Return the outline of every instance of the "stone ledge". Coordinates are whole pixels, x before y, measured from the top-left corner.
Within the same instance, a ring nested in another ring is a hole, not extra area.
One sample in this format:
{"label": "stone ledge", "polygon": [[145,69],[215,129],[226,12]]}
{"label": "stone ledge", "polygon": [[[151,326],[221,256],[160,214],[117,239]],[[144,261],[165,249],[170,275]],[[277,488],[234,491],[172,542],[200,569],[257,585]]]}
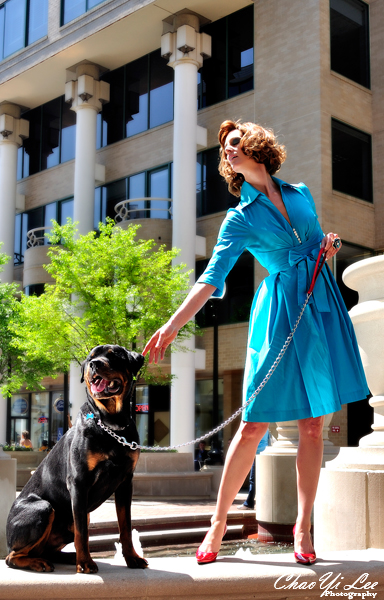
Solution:
{"label": "stone ledge", "polygon": [[[291,554],[276,554],[252,556],[248,554],[243,558],[225,556],[219,557],[215,564],[198,566],[194,558],[156,558],[150,560],[150,567],[145,570],[129,570],[116,560],[97,560],[100,573],[93,575],[74,574],[74,567],[59,566],[54,573],[42,574],[10,569],[1,561],[0,566],[0,600],[18,600],[23,597],[33,600],[52,598],[59,600],[69,600],[91,598],[95,600],[118,600],[128,597],[132,600],[200,600],[207,597],[211,600],[285,600],[317,600],[321,597],[332,597],[330,593],[322,596],[326,584],[320,580],[328,576],[327,584],[333,580],[336,587],[330,588],[336,596],[348,598],[348,592],[344,591],[344,586],[353,584],[367,572],[366,581],[354,584],[361,588],[369,582],[377,584],[365,597],[380,600],[384,591],[384,550],[371,549],[363,551],[329,552],[323,554],[315,565],[308,567],[296,565]],[[283,589],[294,583],[297,578],[296,588]],[[364,590],[354,589],[355,594],[362,594]],[[298,589],[299,584],[307,586]],[[364,597],[355,595],[353,599]]]}

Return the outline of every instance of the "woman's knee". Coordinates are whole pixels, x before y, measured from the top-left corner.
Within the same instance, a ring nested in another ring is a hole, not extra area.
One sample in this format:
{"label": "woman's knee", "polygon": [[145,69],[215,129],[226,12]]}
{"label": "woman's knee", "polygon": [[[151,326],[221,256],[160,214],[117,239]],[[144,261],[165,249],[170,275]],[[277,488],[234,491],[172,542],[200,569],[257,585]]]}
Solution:
{"label": "woman's knee", "polygon": [[319,417],[303,419],[298,422],[300,438],[304,437],[315,441],[318,440],[322,440],[322,436],[324,423],[324,416]]}
{"label": "woman's knee", "polygon": [[240,426],[239,431],[241,438],[245,440],[250,439],[254,440],[257,437],[262,437],[266,432],[268,428],[268,423],[261,423],[247,422],[243,421]]}

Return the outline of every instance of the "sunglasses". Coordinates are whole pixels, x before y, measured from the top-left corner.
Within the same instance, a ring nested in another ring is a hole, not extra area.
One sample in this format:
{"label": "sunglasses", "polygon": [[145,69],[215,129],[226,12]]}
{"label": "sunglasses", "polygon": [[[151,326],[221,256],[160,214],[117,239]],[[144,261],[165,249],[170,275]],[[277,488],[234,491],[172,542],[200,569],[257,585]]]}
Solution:
{"label": "sunglasses", "polygon": [[233,147],[234,147],[238,146],[241,140],[241,137],[236,137],[232,139],[228,144],[229,145]]}

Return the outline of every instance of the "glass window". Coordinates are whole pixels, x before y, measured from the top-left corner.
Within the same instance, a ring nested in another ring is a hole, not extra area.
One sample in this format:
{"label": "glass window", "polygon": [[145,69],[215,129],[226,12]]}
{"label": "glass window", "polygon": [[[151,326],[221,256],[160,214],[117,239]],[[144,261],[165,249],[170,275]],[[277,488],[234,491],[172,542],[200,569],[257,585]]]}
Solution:
{"label": "glass window", "polygon": [[332,163],[333,167],[332,174],[333,189],[340,192],[371,202],[373,201],[372,180],[372,148],[370,135],[333,119],[332,122]]}
{"label": "glass window", "polygon": [[[207,303],[196,315],[196,321],[200,327],[209,327],[215,324],[219,325],[242,322],[248,321],[251,306],[254,294],[254,257],[246,250],[240,257],[226,279],[226,289],[225,294],[222,300],[213,300]],[[202,274],[208,264],[208,260],[204,260],[196,262],[196,279]]]}
{"label": "glass window", "polygon": [[136,420],[136,424],[141,444],[146,446],[149,442],[148,439],[149,417],[149,390],[148,386],[137,386],[135,395],[136,397],[136,412],[135,416]]}
{"label": "glass window", "polygon": [[[164,168],[155,170],[149,172],[149,197],[165,198],[169,198],[169,169],[168,166]],[[170,204],[160,200],[151,200],[150,205],[150,218],[167,219],[171,216],[168,210]]]}
{"label": "glass window", "polygon": [[125,133],[127,137],[131,136],[146,130],[148,127],[148,55],[141,58],[126,65],[126,87],[125,110]]}
{"label": "glass window", "polygon": [[[195,432],[196,437],[200,437],[210,431],[219,424],[223,422],[223,379],[219,378],[218,381],[218,415],[215,417],[218,418],[218,423],[213,423],[213,412],[212,408],[213,400],[213,380],[197,380],[195,388],[195,423],[196,421]],[[223,433],[222,431],[217,435],[221,445]]]}
{"label": "glass window", "polygon": [[3,60],[4,56],[3,52],[4,42],[4,32],[5,12],[5,6],[3,5],[4,6],[0,6],[0,60]]}
{"label": "glass window", "polygon": [[370,88],[369,39],[369,8],[367,4],[358,0],[330,0],[331,57],[331,69],[366,87]]}
{"label": "glass window", "polygon": [[106,209],[106,215],[114,220],[116,214],[115,209],[115,205],[119,202],[127,198],[126,183],[126,179],[122,179],[113,183],[103,186],[105,191],[106,199],[105,203]]}
{"label": "glass window", "polygon": [[[132,176],[128,178],[128,199],[146,198],[146,181],[145,172],[143,172]],[[141,219],[147,217],[147,212],[144,210],[146,202],[143,200],[139,200],[136,202],[131,202],[128,209],[136,211],[129,214],[129,219]]]}
{"label": "glass window", "polygon": [[225,211],[231,206],[238,203],[238,199],[229,193],[227,185],[220,175],[218,170],[219,158],[219,151],[217,147],[198,154],[197,165],[197,215],[198,217],[218,212]]}
{"label": "glass window", "polygon": [[173,118],[173,80],[174,76],[173,69],[167,65],[166,61],[162,58],[159,50],[150,54],[150,104],[149,127],[152,128],[172,120]]}
{"label": "glass window", "polygon": [[[52,221],[57,221],[57,202],[56,202],[46,205],[45,206],[44,222],[44,226],[48,228],[52,228]],[[44,245],[48,245],[48,241],[47,237],[45,237]],[[49,229],[48,231],[45,233],[49,233]]]}
{"label": "glass window", "polygon": [[64,432],[64,409],[65,409],[63,392],[56,392],[52,393],[51,406],[51,413],[52,417],[50,425],[50,438],[48,441],[54,444],[63,436]]}
{"label": "glass window", "polygon": [[31,393],[31,440],[35,449],[39,449],[43,445],[43,441],[49,441],[49,393],[47,392]]}
{"label": "glass window", "polygon": [[104,146],[122,140],[124,137],[123,118],[124,112],[124,67],[103,75],[102,79],[110,84],[110,102],[105,104],[102,111],[102,137],[103,135],[102,144]]}
{"label": "glass window", "polygon": [[0,61],[12,54],[46,35],[48,26],[48,0],[8,0],[0,6]]}
{"label": "glass window", "polygon": [[198,81],[198,108],[208,106],[253,89],[253,6],[251,5],[202,28],[203,31],[212,37],[212,57],[204,60]]}
{"label": "glass window", "polygon": [[28,45],[39,39],[47,35],[48,25],[48,4],[47,0],[29,0],[29,12],[28,35]]}
{"label": "glass window", "polygon": [[67,199],[69,200],[64,200],[59,203],[59,224],[64,226],[67,222],[68,217],[69,218],[73,221],[74,204],[74,200],[72,199]]}
{"label": "glass window", "polygon": [[42,112],[41,107],[36,108],[23,114],[23,118],[29,121],[29,136],[23,143],[23,177],[27,177],[40,171],[41,139],[42,132],[41,129],[42,125],[41,116]]}
{"label": "glass window", "polygon": [[15,224],[14,247],[14,264],[21,264],[23,261],[21,255],[21,226],[22,216],[21,214],[17,214],[15,218]]}
{"label": "glass window", "polygon": [[42,159],[41,170],[58,165],[60,160],[60,144],[61,98],[57,98],[43,105],[42,128]]}
{"label": "glass window", "polygon": [[63,0],[63,16],[62,21],[64,25],[82,14],[86,12],[86,0]]}
{"label": "glass window", "polygon": [[62,98],[62,110],[61,133],[61,151],[60,162],[62,163],[71,160],[75,158],[76,132],[76,114],[70,107],[68,103],[64,102],[64,98]]}
{"label": "glass window", "polygon": [[26,4],[25,0],[8,0],[5,5],[4,40],[4,58],[25,47],[26,39],[25,41],[26,18]]}
{"label": "glass window", "polygon": [[238,11],[232,15],[228,22],[228,40],[230,40],[228,47],[228,97],[232,97],[242,93],[253,89],[253,22],[252,18],[244,19],[243,11]]}
{"label": "glass window", "polygon": [[227,99],[227,72],[226,68],[227,64],[227,18],[223,18],[201,29],[212,37],[212,53],[211,58],[204,60],[203,65],[200,71],[201,77],[200,90],[203,94],[199,99],[199,108],[212,105],[221,101]]}

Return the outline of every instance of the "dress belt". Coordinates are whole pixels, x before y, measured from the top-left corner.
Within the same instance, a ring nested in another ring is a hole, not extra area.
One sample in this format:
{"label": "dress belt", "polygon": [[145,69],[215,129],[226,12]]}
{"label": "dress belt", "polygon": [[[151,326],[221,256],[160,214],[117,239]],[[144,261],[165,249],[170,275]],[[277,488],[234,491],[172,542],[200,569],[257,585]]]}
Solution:
{"label": "dress belt", "polygon": [[[306,300],[308,286],[314,271],[319,252],[320,240],[310,240],[289,250],[288,259],[289,260],[273,266],[275,267],[269,274],[273,274],[286,271],[294,266],[297,266],[298,282],[298,287],[297,291],[298,299],[298,305],[301,306]],[[329,312],[330,308],[326,291],[326,282],[329,278],[328,269],[323,269],[318,279],[309,303],[314,299],[317,309],[321,312]]]}

